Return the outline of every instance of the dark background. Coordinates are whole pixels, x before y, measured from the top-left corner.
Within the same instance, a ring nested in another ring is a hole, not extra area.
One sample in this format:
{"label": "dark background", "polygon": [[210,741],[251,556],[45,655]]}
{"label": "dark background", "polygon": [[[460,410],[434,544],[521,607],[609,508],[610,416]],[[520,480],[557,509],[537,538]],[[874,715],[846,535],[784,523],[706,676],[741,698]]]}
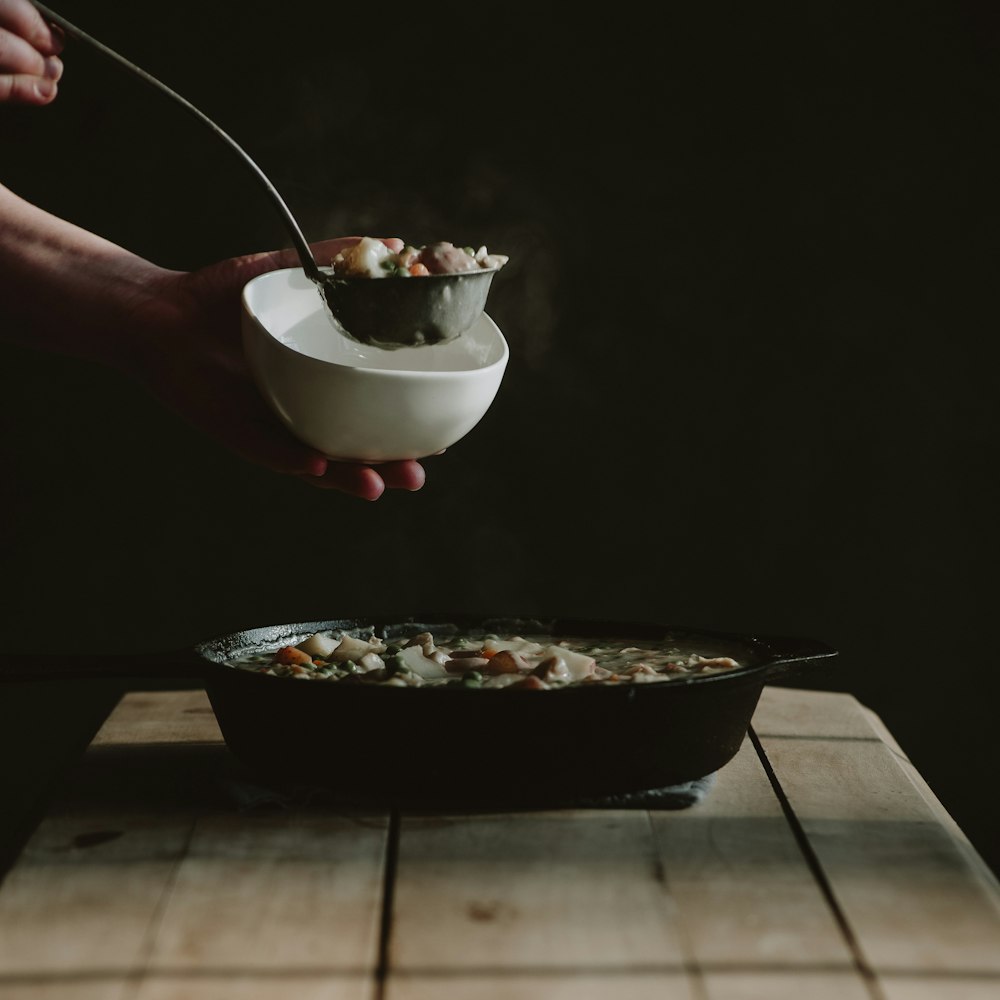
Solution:
{"label": "dark background", "polygon": [[[136,386],[95,365],[4,349],[4,635],[12,649],[131,651],[177,647],[242,626],[426,607],[627,618],[823,638],[843,651],[837,664],[795,682],[851,692],[879,713],[987,859],[1000,868],[995,707],[1000,694],[995,628],[997,365],[997,22],[984,3],[704,5],[679,14],[630,3],[556,16],[515,4],[372,5],[364,11],[330,3],[122,5],[66,0],[64,14],[186,95],[241,141],[277,184],[310,238],[364,233],[477,244],[512,256],[492,290],[489,310],[509,339],[512,358],[497,400],[478,428],[428,467],[427,487],[370,504],[310,488],[243,463],[161,409]],[[267,202],[217,141],[181,112],[78,45],[69,47],[59,100],[50,109],[0,109],[0,181],[33,201],[164,265],[185,269],[288,242]],[[30,809],[58,765],[81,746],[116,692],[112,684],[7,687],[0,708],[9,815]]]}

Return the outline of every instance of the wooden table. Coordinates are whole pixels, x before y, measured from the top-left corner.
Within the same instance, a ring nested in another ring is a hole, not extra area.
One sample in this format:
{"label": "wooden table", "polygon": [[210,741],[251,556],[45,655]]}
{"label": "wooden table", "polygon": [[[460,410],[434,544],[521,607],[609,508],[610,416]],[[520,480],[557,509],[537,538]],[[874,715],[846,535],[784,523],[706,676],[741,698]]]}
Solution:
{"label": "wooden table", "polygon": [[750,734],[705,801],[687,810],[600,809],[442,816],[351,812],[324,805],[239,812],[218,781],[228,756],[203,692],[130,693],[98,733],[66,791],[54,804],[0,889],[0,997],[4,1000],[260,1000],[264,998],[430,1000],[753,1000],[997,1000],[1000,996],[1000,892],[991,874],[876,717],[847,695],[767,688]]}

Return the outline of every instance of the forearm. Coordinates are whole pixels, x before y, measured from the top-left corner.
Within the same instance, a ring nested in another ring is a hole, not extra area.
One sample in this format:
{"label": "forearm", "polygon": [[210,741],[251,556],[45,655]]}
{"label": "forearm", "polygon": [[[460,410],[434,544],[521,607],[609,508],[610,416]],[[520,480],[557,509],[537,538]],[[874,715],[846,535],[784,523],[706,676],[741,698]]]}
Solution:
{"label": "forearm", "polygon": [[113,364],[128,364],[136,345],[131,341],[139,318],[159,296],[166,279],[173,274],[102,238],[47,213],[0,186],[0,337],[34,347]]}

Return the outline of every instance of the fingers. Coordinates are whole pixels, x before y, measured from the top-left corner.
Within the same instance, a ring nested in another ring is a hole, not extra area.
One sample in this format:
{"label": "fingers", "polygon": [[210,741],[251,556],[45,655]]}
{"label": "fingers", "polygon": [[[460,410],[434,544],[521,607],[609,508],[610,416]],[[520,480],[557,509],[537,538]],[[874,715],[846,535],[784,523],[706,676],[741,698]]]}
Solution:
{"label": "fingers", "polygon": [[[275,251],[253,254],[237,258],[230,262],[239,278],[245,282],[258,275],[275,269],[299,266],[301,262],[296,249],[284,249]],[[360,237],[344,237],[311,244],[311,249],[319,266],[327,266],[336,254],[359,241]]]}
{"label": "fingers", "polygon": [[329,462],[323,476],[302,477],[309,485],[323,489],[334,490],[369,501],[375,501],[385,492],[386,484],[374,467],[338,462]]}
{"label": "fingers", "polygon": [[[207,291],[214,297],[222,298],[239,292],[248,281],[257,276],[272,270],[300,266],[300,259],[294,248],[246,255],[230,259],[211,265],[192,274],[190,280],[197,294]],[[340,237],[310,244],[313,255],[320,266],[328,266],[337,253],[359,242],[360,237]],[[403,241],[397,238],[387,238],[383,241],[394,253],[403,248]]]}
{"label": "fingers", "polygon": [[214,365],[208,369],[190,364],[181,372],[161,371],[152,388],[160,399],[187,420],[248,461],[278,473],[297,476],[314,487],[333,490],[370,501],[377,500],[387,488],[415,491],[421,488],[425,478],[423,468],[415,461],[390,462],[376,467],[351,463],[329,461],[320,453],[300,442],[286,430],[274,416],[252,384],[239,370]]}
{"label": "fingers", "polygon": [[387,462],[378,466],[377,470],[383,479],[387,487],[415,492],[423,487],[426,477],[423,467],[415,461]]}
{"label": "fingers", "polygon": [[411,491],[419,490],[425,483],[425,473],[421,465],[415,461],[388,462],[375,466],[330,461],[323,476],[317,477],[302,477],[308,484],[325,489],[332,489],[371,501],[377,500],[387,488]]}
{"label": "fingers", "polygon": [[[354,236],[329,239],[311,243],[310,248],[319,266],[329,266],[336,255],[343,250],[360,242],[361,237]],[[268,257],[281,262],[272,264],[275,267],[293,267],[298,266],[300,262],[297,252],[288,248],[269,255],[258,255]],[[399,237],[381,238],[383,242],[392,253],[399,253],[404,247],[404,241]]]}
{"label": "fingers", "polygon": [[46,23],[36,8],[26,0],[0,0],[0,29],[5,29],[9,33],[17,36],[44,56],[58,55],[63,49],[63,39],[61,30]]}
{"label": "fingers", "polygon": [[57,84],[62,75],[64,65],[55,53],[62,47],[33,7],[24,0],[0,0],[0,102],[34,105],[49,104],[57,95]]}
{"label": "fingers", "polygon": [[[277,269],[299,266],[301,262],[294,248],[243,255],[214,264],[193,273],[191,277],[198,291],[208,290],[215,296],[228,296],[239,292],[248,281],[261,274]],[[324,267],[341,250],[358,242],[358,237],[347,237],[320,242],[313,245],[312,249],[319,265]]]}
{"label": "fingers", "polygon": [[0,103],[5,103],[42,106],[52,103],[57,93],[56,81],[29,75],[8,75],[0,74]]}

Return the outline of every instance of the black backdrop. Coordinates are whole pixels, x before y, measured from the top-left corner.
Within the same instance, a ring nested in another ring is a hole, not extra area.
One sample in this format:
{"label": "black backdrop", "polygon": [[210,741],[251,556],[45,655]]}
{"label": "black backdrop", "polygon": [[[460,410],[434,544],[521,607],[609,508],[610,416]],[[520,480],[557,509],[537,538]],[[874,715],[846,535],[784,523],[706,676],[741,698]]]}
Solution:
{"label": "black backdrop", "polygon": [[[486,245],[513,258],[491,293],[490,310],[511,343],[511,365],[494,407],[468,438],[428,464],[426,489],[367,503],[313,490],[243,463],[157,407],[139,388],[93,365],[4,349],[5,635],[15,648],[163,649],[248,625],[385,609],[439,608],[631,618],[825,638],[844,652],[837,666],[800,682],[851,692],[879,712],[991,863],[1000,864],[995,806],[981,788],[997,786],[995,634],[996,228],[997,28],[984,3],[710,5],[680,14],[633,3],[541,14],[539,5],[247,3],[120,5],[104,0],[66,0],[61,11],[189,97],[240,140],[279,186],[311,239],[359,232]],[[59,101],[47,110],[0,109],[0,179],[22,195],[165,265],[184,269],[287,242],[267,203],[222,147],[190,119],[89,52],[70,45]],[[29,734],[51,759],[110,688],[21,686],[4,694],[0,738],[12,759]],[[43,780],[38,762],[8,770],[8,801],[27,803]]]}

